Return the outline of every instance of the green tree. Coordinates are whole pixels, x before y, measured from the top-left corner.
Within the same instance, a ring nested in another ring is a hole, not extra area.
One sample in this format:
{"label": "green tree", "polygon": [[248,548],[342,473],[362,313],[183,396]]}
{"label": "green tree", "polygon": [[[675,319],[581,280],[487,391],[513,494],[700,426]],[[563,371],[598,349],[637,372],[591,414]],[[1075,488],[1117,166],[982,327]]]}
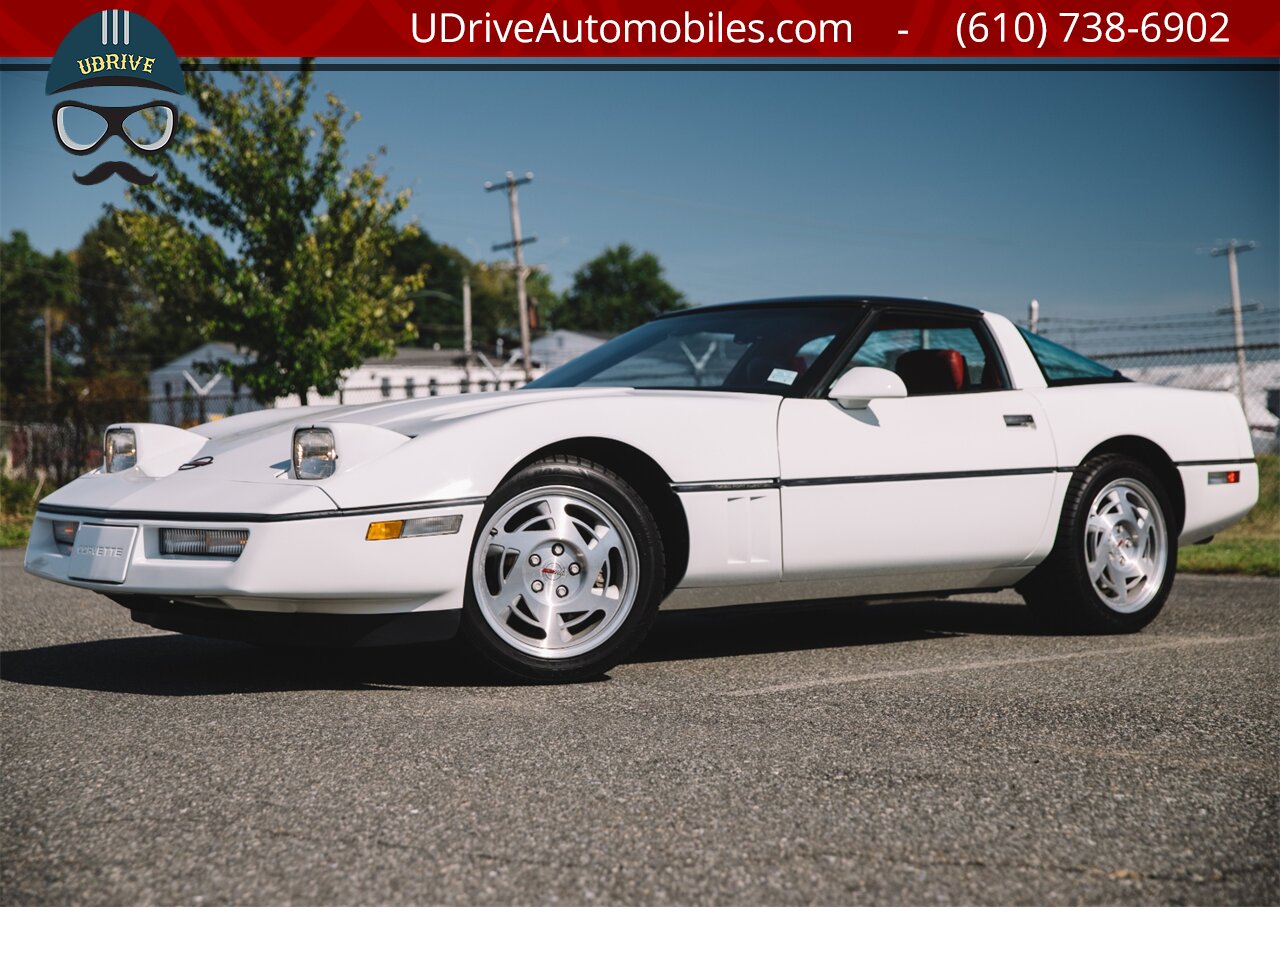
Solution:
{"label": "green tree", "polygon": [[249,61],[226,61],[216,83],[212,72],[198,68],[188,73],[188,92],[197,112],[180,114],[171,148],[151,158],[160,175],[152,185],[130,189],[136,207],[117,215],[128,242],[125,255],[135,260],[162,307],[196,327],[204,337],[229,341],[253,353],[252,362],[224,370],[262,402],[295,393],[305,402],[309,387],[328,394],[338,388],[342,372],[375,355],[386,355],[413,334],[410,293],[422,285],[422,272],[398,275],[390,261],[394,244],[413,227],[401,230],[395,222],[409,200],[408,190],[389,196],[386,176],[374,171],[374,157],[344,172],[344,147],[349,129],[360,119],[332,94],[312,113],[313,76],[308,60],[286,77],[248,69]]}
{"label": "green tree", "polygon": [[[515,277],[509,264],[472,261],[454,246],[435,242],[424,231],[396,242],[392,259],[401,275],[425,270],[425,288],[414,295],[415,305],[412,321],[418,332],[418,342],[424,346],[440,343],[444,347],[460,348],[463,344],[462,288],[464,276],[470,276],[472,288],[473,344],[492,349],[500,336],[510,348],[519,339]],[[545,273],[535,272],[528,277],[527,293],[539,316],[546,317],[559,301]]]}
{"label": "green tree", "polygon": [[453,348],[461,347],[463,340],[462,280],[472,266],[468,258],[454,247],[434,241],[424,230],[413,234],[402,236],[395,244],[392,251],[392,262],[399,276],[405,277],[420,273],[425,275],[424,288],[411,295],[414,303],[411,321],[417,333],[417,343],[428,347],[434,343]]}
{"label": "green tree", "polygon": [[0,241],[0,380],[6,403],[20,398],[35,399],[44,395],[44,342],[47,322],[49,328],[53,373],[60,379],[70,371],[66,359],[74,345],[65,322],[74,304],[76,289],[76,268],[71,256],[58,250],[48,256],[33,248],[25,232],[13,231],[8,241]]}
{"label": "green tree", "polygon": [[554,313],[554,320],[557,327],[612,333],[624,331],[652,319],[656,314],[688,306],[685,297],[665,280],[661,264],[654,254],[647,252],[638,254],[626,243],[608,249],[576,271],[571,287]]}
{"label": "green tree", "polygon": [[[471,271],[473,296],[473,320],[476,343],[494,346],[499,337],[504,340],[506,353],[519,347],[519,325],[516,277],[510,264],[478,262]],[[542,324],[557,307],[560,300],[551,288],[549,275],[542,272],[533,272],[528,277],[526,285],[531,311],[535,311]],[[535,328],[532,335],[537,336],[540,328]]]}
{"label": "green tree", "polygon": [[118,256],[114,253],[125,248],[129,240],[110,210],[85,233],[76,252],[79,292],[71,319],[77,354],[81,358],[83,376],[90,379],[110,375],[132,376],[140,380],[150,370],[199,345],[202,339],[196,325],[157,302],[145,285],[132,256]]}

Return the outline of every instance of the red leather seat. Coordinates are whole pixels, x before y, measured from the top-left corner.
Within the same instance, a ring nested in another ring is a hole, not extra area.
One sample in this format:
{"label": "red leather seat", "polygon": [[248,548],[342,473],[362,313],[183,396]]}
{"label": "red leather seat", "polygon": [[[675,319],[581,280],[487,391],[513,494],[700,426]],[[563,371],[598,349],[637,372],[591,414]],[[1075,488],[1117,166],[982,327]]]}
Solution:
{"label": "red leather seat", "polygon": [[964,391],[970,384],[967,364],[963,354],[953,349],[924,349],[906,352],[899,357],[895,365],[895,371],[905,384],[909,395],[944,394]]}

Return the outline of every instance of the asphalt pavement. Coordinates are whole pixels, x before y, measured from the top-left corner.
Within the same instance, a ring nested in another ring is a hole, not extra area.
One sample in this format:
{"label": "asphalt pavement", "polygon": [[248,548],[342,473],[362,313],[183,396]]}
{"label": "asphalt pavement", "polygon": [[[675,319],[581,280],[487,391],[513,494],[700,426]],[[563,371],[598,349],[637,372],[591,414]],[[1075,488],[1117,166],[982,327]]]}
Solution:
{"label": "asphalt pavement", "polygon": [[547,688],[500,682],[456,645],[344,653],[280,652],[151,631],[106,599],[25,576],[19,550],[0,552],[0,771],[0,904],[1280,904],[1280,586],[1273,580],[1180,576],[1164,614],[1142,634],[1120,637],[1067,637],[1036,621],[1014,595],[867,606],[845,603],[663,614],[642,656],[597,682]]}

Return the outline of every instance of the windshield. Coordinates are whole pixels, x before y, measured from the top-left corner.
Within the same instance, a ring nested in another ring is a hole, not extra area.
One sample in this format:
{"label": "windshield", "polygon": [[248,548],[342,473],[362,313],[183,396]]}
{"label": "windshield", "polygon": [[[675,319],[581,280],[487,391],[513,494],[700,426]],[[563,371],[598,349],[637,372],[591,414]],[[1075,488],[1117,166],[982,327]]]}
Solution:
{"label": "windshield", "polygon": [[1026,341],[1039,366],[1049,386],[1059,386],[1110,381],[1124,381],[1128,379],[1121,373],[1096,361],[1087,358],[1057,343],[1019,327],[1019,331]]}
{"label": "windshield", "polygon": [[653,321],[622,335],[533,381],[527,389],[587,386],[617,386],[650,389],[716,390],[798,396],[820,375],[819,368],[829,363],[849,322],[849,312],[826,307],[782,307],[692,314]]}

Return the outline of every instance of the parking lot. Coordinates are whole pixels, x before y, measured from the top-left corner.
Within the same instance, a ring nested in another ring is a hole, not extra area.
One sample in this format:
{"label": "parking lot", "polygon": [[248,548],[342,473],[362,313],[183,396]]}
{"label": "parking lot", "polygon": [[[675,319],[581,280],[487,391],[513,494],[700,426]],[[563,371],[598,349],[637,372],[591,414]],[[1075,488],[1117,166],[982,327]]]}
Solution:
{"label": "parking lot", "polygon": [[1180,577],[1164,615],[1142,635],[1098,638],[1055,635],[1033,620],[1015,596],[863,606],[851,603],[663,615],[642,657],[602,681],[558,688],[500,683],[455,646],[340,653],[280,653],[149,630],[104,598],[42,582],[21,572],[21,551],[0,553],[3,600],[0,903],[32,904],[1251,904],[1280,902],[1280,634],[1275,580]]}

